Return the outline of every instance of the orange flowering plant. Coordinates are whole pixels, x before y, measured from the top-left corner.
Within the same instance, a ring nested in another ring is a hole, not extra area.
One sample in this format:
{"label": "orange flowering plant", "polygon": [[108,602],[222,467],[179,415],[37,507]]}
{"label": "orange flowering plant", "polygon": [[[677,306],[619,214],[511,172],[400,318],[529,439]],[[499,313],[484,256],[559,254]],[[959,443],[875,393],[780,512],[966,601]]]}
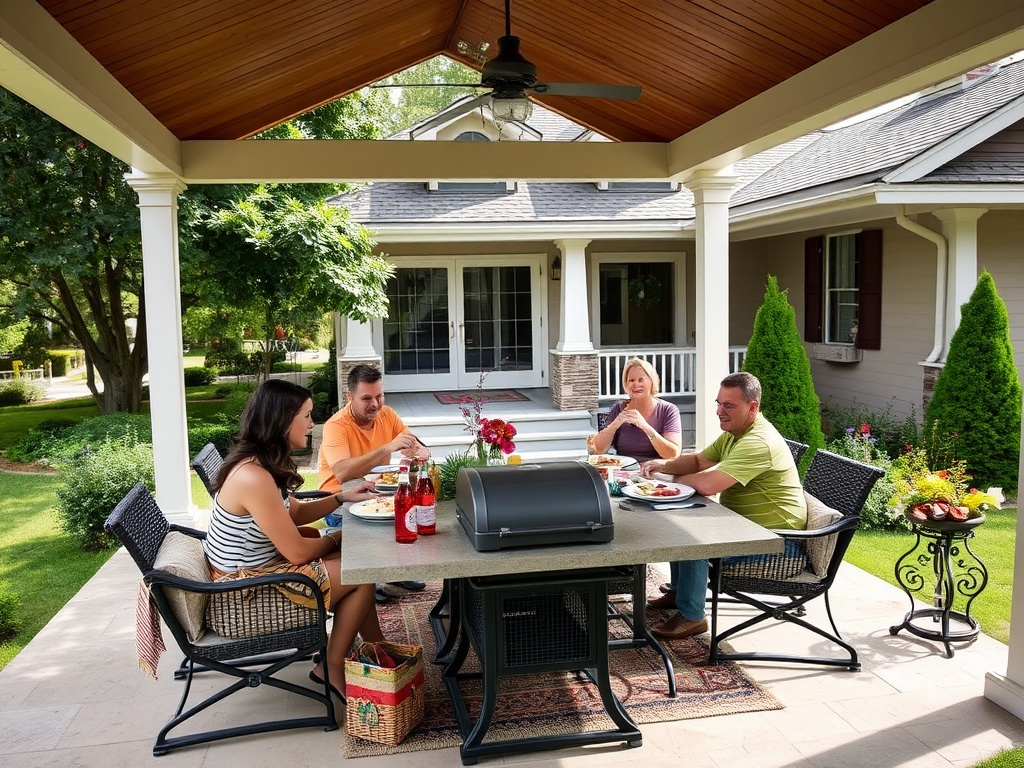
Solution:
{"label": "orange flowering plant", "polygon": [[966,470],[966,463],[962,460],[952,461],[946,469],[932,470],[928,465],[927,454],[923,449],[909,450],[893,462],[889,476],[894,483],[895,491],[889,503],[892,507],[903,510],[912,521],[917,522],[948,520],[961,521],[979,517],[991,510],[1000,509],[1005,500],[1001,488],[991,487],[984,492],[970,486],[971,477]]}

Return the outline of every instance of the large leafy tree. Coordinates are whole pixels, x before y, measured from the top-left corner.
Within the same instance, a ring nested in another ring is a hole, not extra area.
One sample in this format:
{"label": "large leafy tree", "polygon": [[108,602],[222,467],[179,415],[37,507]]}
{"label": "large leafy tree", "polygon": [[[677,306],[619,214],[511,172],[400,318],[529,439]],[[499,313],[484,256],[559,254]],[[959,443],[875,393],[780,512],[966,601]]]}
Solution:
{"label": "large leafy tree", "polygon": [[968,302],[962,306],[960,325],[951,339],[946,362],[935,384],[934,393],[925,411],[925,434],[934,467],[942,467],[951,458],[965,460],[975,485],[983,488],[992,485],[1016,490],[1019,460],[1022,390],[1014,360],[1006,306],[998,294],[994,280],[987,271],[983,271]]}
{"label": "large leafy tree", "polygon": [[438,56],[384,79],[381,84],[401,86],[429,84],[429,87],[405,87],[389,89],[394,105],[389,132],[398,132],[442,110],[460,98],[481,93],[477,89],[459,86],[458,84],[479,84],[480,73],[444,56]]}
{"label": "large leafy tree", "polygon": [[[103,413],[138,410],[141,398],[141,380],[146,368],[147,344],[140,245],[140,228],[136,195],[122,180],[129,167],[7,91],[0,89],[0,277],[13,292],[8,308],[18,316],[50,321],[73,336],[85,349],[88,386]],[[132,339],[126,320],[138,317],[137,336]],[[96,383],[97,372],[103,382],[102,393]]]}
{"label": "large leafy tree", "polygon": [[785,437],[806,443],[813,449],[824,447],[824,440],[820,419],[820,403],[815,391],[810,371],[810,365],[797,328],[794,310],[788,301],[785,291],[780,291],[776,277],[768,276],[764,302],[756,313],[753,332],[742,369],[755,375],[761,381],[763,392],[761,409],[765,416]]}

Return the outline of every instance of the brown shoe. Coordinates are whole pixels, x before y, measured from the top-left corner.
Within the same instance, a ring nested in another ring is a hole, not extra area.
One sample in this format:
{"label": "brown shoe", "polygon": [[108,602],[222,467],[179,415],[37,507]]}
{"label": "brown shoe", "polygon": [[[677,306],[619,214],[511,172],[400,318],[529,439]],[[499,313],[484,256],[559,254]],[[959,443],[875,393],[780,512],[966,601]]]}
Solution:
{"label": "brown shoe", "polygon": [[664,594],[655,599],[647,601],[647,607],[660,610],[672,610],[676,609],[676,595],[675,590]]}
{"label": "brown shoe", "polygon": [[672,584],[668,582],[659,585],[659,590],[663,593],[675,592],[675,590]]}
{"label": "brown shoe", "polygon": [[679,614],[675,616],[658,626],[651,629],[652,633],[660,637],[672,639],[679,639],[688,637],[694,635],[704,633],[708,631],[708,624],[706,619],[702,619],[695,621],[688,621]]}

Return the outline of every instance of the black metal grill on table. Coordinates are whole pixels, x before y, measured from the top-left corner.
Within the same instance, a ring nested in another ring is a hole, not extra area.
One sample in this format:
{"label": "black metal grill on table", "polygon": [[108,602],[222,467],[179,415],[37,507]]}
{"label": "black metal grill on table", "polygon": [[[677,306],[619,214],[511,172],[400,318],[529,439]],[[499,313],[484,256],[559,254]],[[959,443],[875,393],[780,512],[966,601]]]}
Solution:
{"label": "black metal grill on table", "polygon": [[581,543],[605,543],[613,540],[614,526],[609,495],[604,481],[595,467],[581,462],[556,462],[548,464],[531,464],[485,467],[467,467],[460,470],[456,485],[456,512],[463,529],[477,551],[491,551],[510,547]]}

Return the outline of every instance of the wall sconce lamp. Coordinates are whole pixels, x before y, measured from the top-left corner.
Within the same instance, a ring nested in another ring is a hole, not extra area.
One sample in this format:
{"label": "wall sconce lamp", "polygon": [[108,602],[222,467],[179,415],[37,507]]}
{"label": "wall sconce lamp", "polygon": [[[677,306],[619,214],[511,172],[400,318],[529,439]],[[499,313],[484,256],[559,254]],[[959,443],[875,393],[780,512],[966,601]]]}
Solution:
{"label": "wall sconce lamp", "polygon": [[560,255],[556,255],[551,264],[551,279],[554,281],[560,281],[561,277],[561,259]]}

